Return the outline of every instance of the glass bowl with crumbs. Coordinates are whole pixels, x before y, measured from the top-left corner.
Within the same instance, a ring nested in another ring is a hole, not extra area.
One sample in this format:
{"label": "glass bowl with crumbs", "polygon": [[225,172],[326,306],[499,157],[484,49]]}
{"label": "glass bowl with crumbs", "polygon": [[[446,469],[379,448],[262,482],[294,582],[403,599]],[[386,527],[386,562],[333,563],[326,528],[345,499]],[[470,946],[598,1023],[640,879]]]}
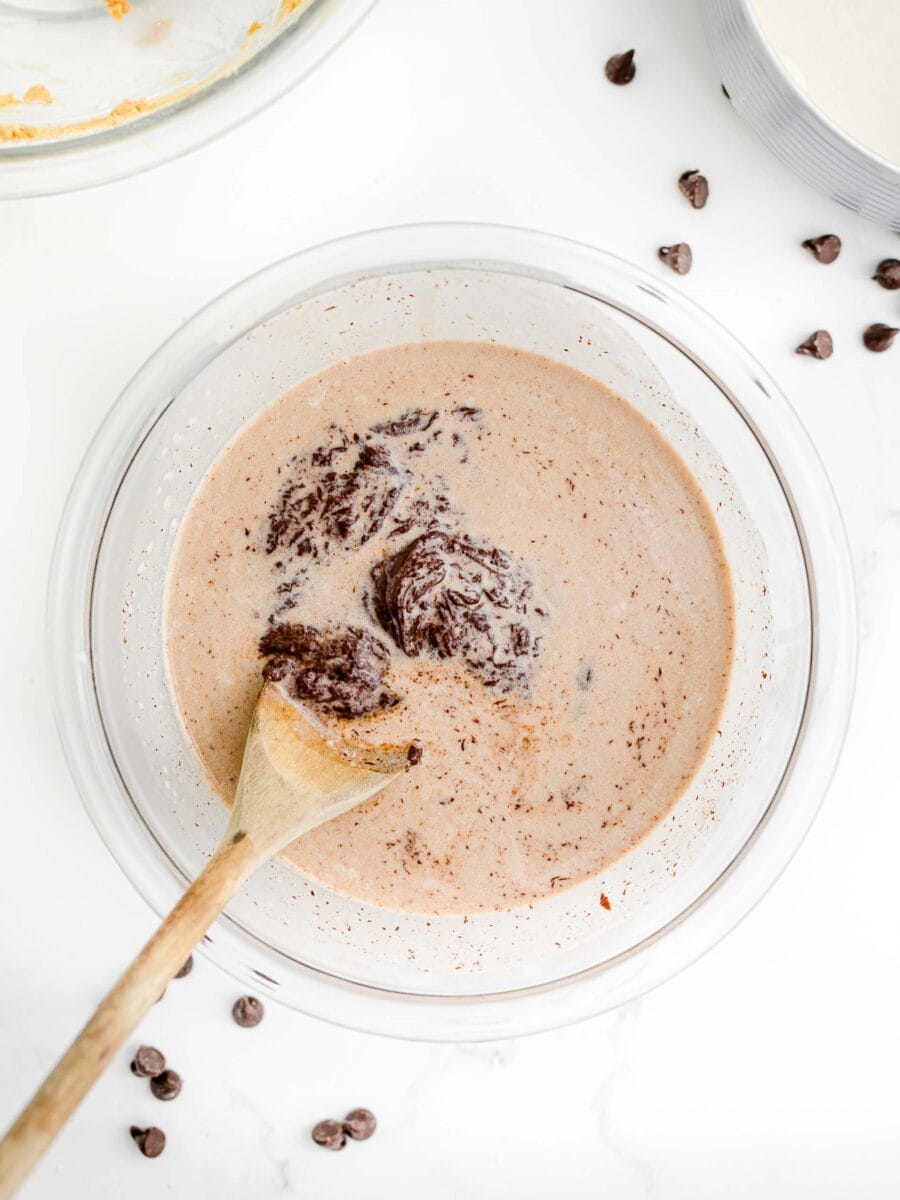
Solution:
{"label": "glass bowl with crumbs", "polygon": [[0,3],[0,44],[4,49],[0,80],[0,197],[19,197],[72,190],[126,176],[175,157],[217,136],[281,96],[342,42],[374,4],[375,0],[202,0],[187,5],[158,0],[17,0]]}

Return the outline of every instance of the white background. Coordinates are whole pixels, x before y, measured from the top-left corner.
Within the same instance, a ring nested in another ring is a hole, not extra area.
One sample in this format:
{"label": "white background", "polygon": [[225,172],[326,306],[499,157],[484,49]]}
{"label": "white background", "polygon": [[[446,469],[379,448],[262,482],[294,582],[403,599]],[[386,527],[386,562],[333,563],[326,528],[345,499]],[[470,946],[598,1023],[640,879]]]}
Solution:
{"label": "white background", "polygon": [[[300,89],[215,145],[135,179],[80,194],[0,205],[0,509],[3,519],[0,661],[3,851],[0,879],[0,1126],[12,1117],[154,922],[99,841],[69,780],[49,717],[43,651],[43,599],[52,539],[71,478],[95,428],[126,381],[163,338],[222,289],[289,251],[370,226],[428,219],[473,219],[535,226],[601,245],[671,278],[654,258],[657,245],[686,238],[694,246],[694,271],[677,285],[728,324],[775,374],[804,419],[833,479],[851,539],[861,605],[861,662],[857,706],[839,774],[815,827],[784,877],[735,934],[679,978],[627,1008],[572,1029],[515,1042],[468,1047],[397,1043],[342,1031],[272,1006],[258,1030],[239,1030],[228,1016],[237,985],[204,960],[146,1018],[139,1037],[162,1048],[187,1080],[180,1098],[163,1107],[128,1072],[123,1050],[22,1193],[27,1198],[258,1200],[284,1195],[330,1200],[511,1197],[520,1200],[888,1197],[900,1189],[900,940],[898,936],[900,584],[900,343],[880,357],[860,347],[861,328],[877,319],[900,324],[900,298],[868,280],[878,259],[898,252],[897,236],[865,224],[797,182],[756,140],[722,96],[692,0],[384,0],[350,42]],[[367,1104],[382,1122],[375,1139],[333,1156],[308,1141],[312,1122]],[[162,1158],[144,1161],[126,1134],[130,1122],[161,1124],[170,1140]],[[631,87],[612,88],[601,73],[605,57],[634,44],[640,71]],[[708,208],[692,212],[674,182],[689,167],[702,167],[712,182]],[[794,357],[792,347],[817,326],[831,329],[837,349],[828,363]],[[803,237],[834,231],[845,240],[840,260],[821,267],[797,245]]]}

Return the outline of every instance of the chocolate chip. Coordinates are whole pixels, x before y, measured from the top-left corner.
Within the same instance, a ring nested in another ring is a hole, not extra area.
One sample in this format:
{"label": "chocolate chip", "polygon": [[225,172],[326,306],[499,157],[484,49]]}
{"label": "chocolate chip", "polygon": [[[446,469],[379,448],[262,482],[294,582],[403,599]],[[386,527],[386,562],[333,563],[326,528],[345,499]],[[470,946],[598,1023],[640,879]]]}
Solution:
{"label": "chocolate chip", "polygon": [[658,256],[662,261],[678,274],[685,275],[690,271],[692,264],[692,254],[690,246],[686,243],[677,243],[671,246],[663,246],[658,249]]}
{"label": "chocolate chip", "polygon": [[357,1108],[348,1113],[344,1118],[343,1131],[351,1138],[355,1140],[366,1140],[372,1136],[376,1129],[377,1122],[375,1116],[370,1110],[363,1108]]}
{"label": "chocolate chip", "polygon": [[833,234],[828,234],[804,240],[801,245],[810,251],[819,263],[829,264],[835,261],[840,253],[842,244],[840,238]]}
{"label": "chocolate chip", "polygon": [[180,979],[185,977],[190,973],[193,968],[193,958],[190,954],[182,966],[174,976],[175,979]]}
{"label": "chocolate chip", "polygon": [[867,349],[874,352],[882,352],[890,348],[898,332],[897,328],[890,327],[882,323],[875,323],[867,328],[863,334],[863,341]]}
{"label": "chocolate chip", "polygon": [[873,277],[882,287],[888,290],[895,290],[900,289],[900,259],[887,258],[880,262]]}
{"label": "chocolate chip", "polygon": [[182,1087],[182,1080],[178,1073],[170,1069],[163,1071],[150,1080],[150,1088],[153,1095],[158,1099],[164,1101],[172,1100],[178,1096]]}
{"label": "chocolate chip", "polygon": [[153,1047],[142,1045],[138,1049],[130,1066],[132,1073],[138,1077],[151,1078],[158,1075],[165,1070],[165,1057],[159,1050]]}
{"label": "chocolate chip", "polygon": [[608,59],[605,65],[605,73],[608,80],[612,83],[618,85],[624,85],[630,83],[634,78],[636,71],[634,63],[635,50],[631,49],[623,53],[614,55]]}
{"label": "chocolate chip", "polygon": [[143,1129],[137,1126],[130,1126],[130,1134],[143,1155],[149,1158],[156,1158],[163,1152],[166,1142],[165,1134],[158,1127],[150,1127]]}
{"label": "chocolate chip", "polygon": [[800,355],[809,356],[820,360],[829,358],[833,352],[833,342],[830,334],[824,330],[817,330],[798,346],[795,352]]}
{"label": "chocolate chip", "polygon": [[692,169],[684,172],[679,178],[678,185],[680,190],[694,209],[702,209],[708,200],[709,188],[707,178],[696,169]]}
{"label": "chocolate chip", "polygon": [[238,999],[233,1006],[232,1011],[233,1020],[240,1026],[247,1028],[257,1026],[264,1017],[264,1007],[259,999],[249,996],[245,996]]}
{"label": "chocolate chip", "polygon": [[417,765],[421,762],[424,755],[424,747],[419,741],[414,741],[409,746],[407,752],[407,761],[412,766]]}
{"label": "chocolate chip", "polygon": [[335,1120],[327,1119],[319,1122],[314,1126],[311,1136],[314,1142],[323,1147],[334,1151],[342,1149],[346,1143],[346,1136],[343,1125]]}

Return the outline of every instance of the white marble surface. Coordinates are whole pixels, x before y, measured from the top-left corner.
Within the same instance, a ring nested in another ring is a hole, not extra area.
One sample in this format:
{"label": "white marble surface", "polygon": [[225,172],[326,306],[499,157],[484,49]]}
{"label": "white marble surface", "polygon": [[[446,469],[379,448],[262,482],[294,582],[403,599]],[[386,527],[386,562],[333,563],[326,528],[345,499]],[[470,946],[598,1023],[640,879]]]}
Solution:
{"label": "white marble surface", "polygon": [[[876,261],[899,250],[896,236],[869,226],[808,190],[765,152],[723,99],[692,0],[454,0],[383,0],[367,23],[306,85],[236,132],[183,160],[102,190],[0,206],[0,371],[6,428],[0,444],[0,494],[5,551],[0,607],[4,854],[0,883],[0,1126],[8,1121],[154,921],[108,855],[83,812],[49,724],[43,656],[43,596],[51,543],[69,482],[95,426],[144,357],[200,305],[263,264],[311,243],[373,225],[423,219],[483,219],[540,227],[602,245],[654,269],[658,243],[690,239],[696,267],[679,286],[735,329],[787,389],[827,464],[847,521],[862,604],[858,704],[840,770],[816,825],[785,876],[738,930],[697,965],[641,1001],[578,1027],[517,1042],[473,1047],[397,1043],[342,1031],[273,1006],[258,1030],[238,1030],[228,1016],[236,985],[203,960],[146,1018],[139,1037],[163,1048],[187,1080],[180,1099],[161,1106],[118,1058],[21,1194],[31,1200],[190,1197],[194,1200],[460,1198],[678,1200],[888,1197],[900,1187],[897,889],[900,535],[900,345],[878,357],[859,345],[863,325],[900,316],[900,299],[867,280]],[[382,1126],[374,1140],[332,1156],[308,1141],[311,1123],[360,1103],[375,1109]],[[710,175],[712,196],[706,211],[693,213],[674,187],[679,171],[699,165]],[[160,1160],[142,1160],[125,1132],[130,1122],[162,1124],[170,1142]],[[606,56],[635,44],[640,72],[633,86],[616,90],[601,75]],[[837,349],[830,363],[795,358],[791,348],[817,325],[833,331]],[[797,246],[801,238],[829,230],[845,239],[839,262],[822,268]]]}

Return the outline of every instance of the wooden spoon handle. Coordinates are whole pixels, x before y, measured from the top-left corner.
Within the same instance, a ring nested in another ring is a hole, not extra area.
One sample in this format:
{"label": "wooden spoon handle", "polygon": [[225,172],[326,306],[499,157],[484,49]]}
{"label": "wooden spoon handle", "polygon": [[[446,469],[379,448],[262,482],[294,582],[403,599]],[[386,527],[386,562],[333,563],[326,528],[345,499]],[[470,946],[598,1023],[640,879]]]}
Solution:
{"label": "wooden spoon handle", "polygon": [[10,1199],[104,1069],[110,1059],[165,988],[185,959],[260,859],[250,836],[228,834],[205,868],[99,1006],[0,1143],[0,1200]]}

